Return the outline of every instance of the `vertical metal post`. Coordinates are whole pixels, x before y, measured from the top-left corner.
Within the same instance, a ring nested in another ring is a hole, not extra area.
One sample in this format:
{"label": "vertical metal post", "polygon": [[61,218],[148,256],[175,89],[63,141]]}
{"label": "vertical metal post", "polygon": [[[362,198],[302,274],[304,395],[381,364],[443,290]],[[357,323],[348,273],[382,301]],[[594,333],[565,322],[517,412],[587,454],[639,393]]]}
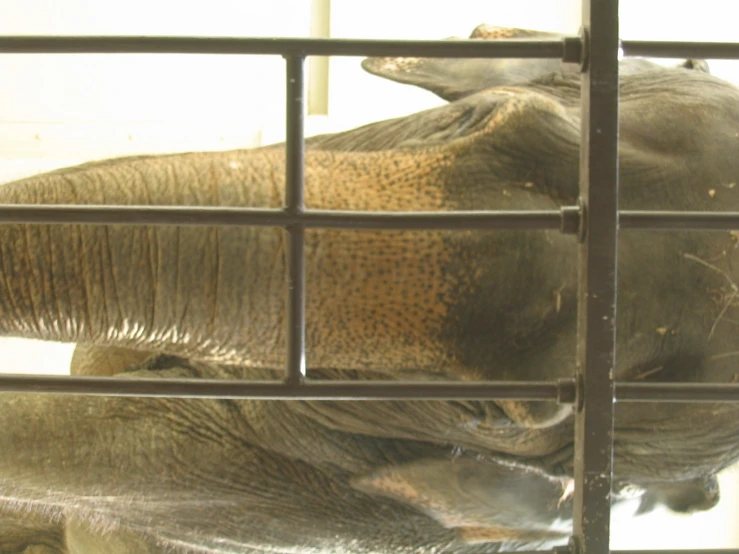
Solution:
{"label": "vertical metal post", "polygon": [[618,105],[619,93],[618,60],[619,37],[618,22],[618,0],[583,0],[583,51],[585,55],[582,83],[582,132],[580,169],[581,195],[585,211],[583,240],[580,249],[580,283],[578,359],[578,376],[581,396],[576,419],[575,485],[573,550],[581,554],[609,554],[609,543],[613,440],[615,343],[618,183]]}
{"label": "vertical metal post", "polygon": [[[304,55],[287,55],[286,60],[286,184],[285,210],[292,215],[300,215],[305,211],[304,194],[304,176],[305,154],[304,131]],[[286,383],[297,384],[302,381],[306,374],[305,353],[305,274],[304,229],[303,225],[291,225],[286,228],[287,236],[287,358],[287,370]]]}

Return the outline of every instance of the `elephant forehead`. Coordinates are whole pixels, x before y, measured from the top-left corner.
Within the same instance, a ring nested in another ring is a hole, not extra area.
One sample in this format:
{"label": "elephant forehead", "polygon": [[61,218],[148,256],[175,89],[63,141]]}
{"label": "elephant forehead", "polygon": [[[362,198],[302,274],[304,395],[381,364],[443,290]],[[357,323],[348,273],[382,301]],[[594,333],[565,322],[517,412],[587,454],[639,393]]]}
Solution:
{"label": "elephant forehead", "polygon": [[[514,294],[503,301],[494,297],[504,279],[504,290],[515,289],[523,268],[521,259],[537,260],[563,248],[549,243],[549,235],[528,233],[515,239],[510,233],[481,233],[472,231],[391,231],[307,230],[306,235],[307,318],[306,343],[315,367],[441,369],[463,375],[470,364],[461,351],[480,348],[483,344],[469,345],[460,339],[473,333],[474,343],[489,336],[490,325],[480,325],[476,313],[491,319],[495,310],[521,312],[521,303],[529,303],[528,294]],[[519,202],[532,207],[548,205],[549,199],[534,196],[527,188],[511,188],[486,167],[483,160],[463,144],[458,147],[355,153],[309,151],[306,169],[306,206],[317,209],[407,211],[450,211],[460,207],[462,199],[474,209],[494,204],[504,209]],[[566,265],[558,253],[541,276],[539,271],[526,271],[531,287],[542,299],[509,326],[512,332],[529,324],[518,319],[534,317],[537,321],[556,306],[551,292],[562,287]],[[495,115],[502,118],[519,108],[514,101]]]}
{"label": "elephant forehead", "polygon": [[[340,363],[347,367],[376,367],[386,364],[415,368],[444,363],[448,357],[437,339],[442,328],[454,283],[447,278],[445,271],[455,253],[441,232],[419,231],[378,231],[310,230],[306,232],[307,325],[307,338],[314,363]],[[442,211],[451,209],[445,187],[445,174],[454,165],[455,157],[447,152],[422,151],[364,153],[312,152],[321,162],[306,166],[306,204],[309,208],[324,209],[379,211]]]}
{"label": "elephant forehead", "polygon": [[445,182],[446,172],[455,165],[456,155],[446,150],[431,150],[385,151],[364,153],[322,152],[309,152],[308,159],[312,162],[306,165],[306,183],[305,198],[307,207],[315,209],[380,211],[432,211],[453,209],[445,201]]}
{"label": "elephant forehead", "polygon": [[437,339],[443,327],[455,284],[447,275],[446,268],[453,254],[440,232],[377,232],[315,231],[307,233],[308,331],[307,335],[316,346],[316,356],[331,358],[349,356],[355,361],[348,366],[354,368],[357,358],[364,367],[390,364],[416,368],[446,361],[445,351]]}

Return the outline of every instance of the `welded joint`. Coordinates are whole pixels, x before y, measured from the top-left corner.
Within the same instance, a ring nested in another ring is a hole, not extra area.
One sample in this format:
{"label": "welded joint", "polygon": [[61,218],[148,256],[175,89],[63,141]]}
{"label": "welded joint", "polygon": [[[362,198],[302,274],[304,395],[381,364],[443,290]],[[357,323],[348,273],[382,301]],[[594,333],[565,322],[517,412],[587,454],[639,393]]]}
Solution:
{"label": "welded joint", "polygon": [[578,550],[573,550],[570,545],[573,541],[575,537],[570,537],[568,545],[564,546],[557,546],[552,549],[552,554],[576,554]]}
{"label": "welded joint", "polygon": [[590,35],[588,27],[582,26],[579,31],[580,50],[578,59],[574,62],[580,64],[580,69],[581,73],[587,72],[589,68]]}
{"label": "welded joint", "polygon": [[587,215],[586,204],[583,198],[578,198],[576,206],[562,206],[560,209],[561,222],[560,220],[560,231],[564,234],[573,234],[577,236],[580,243],[584,242],[586,235],[586,217]]}
{"label": "welded joint", "polygon": [[292,59],[296,59],[302,61],[306,59],[307,55],[305,49],[298,48],[292,49],[287,51],[282,54],[283,60],[289,61]]}
{"label": "welded joint", "polygon": [[580,36],[574,37],[563,37],[563,51],[562,60],[566,63],[570,63],[581,64],[583,55],[583,42]]}
{"label": "welded joint", "polygon": [[577,202],[579,214],[579,227],[577,232],[578,240],[582,245],[587,237],[587,229],[588,207],[586,202],[584,198],[579,197]]}
{"label": "welded joint", "polygon": [[575,378],[571,379],[574,381],[574,391],[575,397],[573,401],[574,406],[577,414],[582,413],[584,408],[584,375],[582,372],[578,372]]}
{"label": "welded joint", "polygon": [[561,378],[557,380],[557,404],[567,404],[569,405],[576,404],[578,399],[577,380],[574,378]]}
{"label": "welded joint", "polygon": [[581,222],[582,204],[580,201],[578,205],[570,206],[562,206],[560,209],[561,222],[560,220],[560,232],[564,234],[574,234],[579,236],[583,226]]}
{"label": "welded joint", "polygon": [[580,554],[582,551],[580,539],[576,536],[571,536],[569,539],[568,544],[566,548],[567,554]]}

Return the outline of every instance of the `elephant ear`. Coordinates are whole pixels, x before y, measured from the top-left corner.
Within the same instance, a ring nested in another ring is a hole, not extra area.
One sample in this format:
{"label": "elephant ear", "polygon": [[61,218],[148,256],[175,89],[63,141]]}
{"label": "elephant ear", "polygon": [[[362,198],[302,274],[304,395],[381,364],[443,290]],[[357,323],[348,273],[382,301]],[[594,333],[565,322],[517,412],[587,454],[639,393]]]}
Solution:
{"label": "elephant ear", "polygon": [[[578,72],[578,67],[574,64],[564,64],[559,60],[550,59],[432,58],[392,57],[372,57],[364,59],[361,66],[369,73],[401,83],[414,85],[428,90],[448,101],[453,101],[491,87],[511,85],[521,85],[546,75],[565,71]],[[513,28],[499,27],[483,24],[475,28],[469,38],[473,40],[517,39],[555,39],[563,36],[555,33]],[[459,38],[451,36],[448,40]]]}
{"label": "elephant ear", "polygon": [[552,477],[535,468],[519,464],[500,463],[492,460],[463,457],[455,459],[425,460],[404,465],[383,468],[369,475],[355,479],[352,483],[354,488],[367,494],[389,498],[421,511],[445,527],[456,529],[460,540],[467,543],[517,543],[558,541],[567,537],[570,531],[568,524],[559,529],[554,525],[558,521],[567,521],[571,516],[570,480]]}

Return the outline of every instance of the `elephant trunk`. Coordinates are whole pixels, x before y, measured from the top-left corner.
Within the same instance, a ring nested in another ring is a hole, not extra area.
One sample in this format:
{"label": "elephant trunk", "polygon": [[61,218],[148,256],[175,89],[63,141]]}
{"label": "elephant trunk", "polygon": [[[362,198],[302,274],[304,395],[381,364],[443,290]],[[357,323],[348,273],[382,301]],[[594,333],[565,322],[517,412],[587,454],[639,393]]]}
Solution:
{"label": "elephant trunk", "polygon": [[[263,227],[211,227],[0,224],[0,333],[7,335],[175,353],[181,356],[282,368],[285,355],[285,242],[283,229]],[[413,364],[424,367],[444,361],[437,339],[428,330],[439,327],[450,283],[444,281],[440,262],[453,253],[445,252],[440,233],[307,230],[306,239],[308,299],[308,348],[322,344],[312,363],[346,367]],[[280,208],[284,195],[284,152],[280,149],[268,149],[127,158],[91,163],[47,173],[0,187],[0,203],[47,204],[185,205]],[[444,209],[439,174],[451,165],[444,155],[308,152],[306,164],[306,203],[312,208],[377,210]],[[338,357],[358,347],[368,353],[360,362]]]}
{"label": "elephant trunk", "polygon": [[[283,237],[278,229],[152,226],[42,225],[0,225],[0,333],[49,340],[142,348],[231,360],[244,356],[236,353],[248,336],[275,346],[270,354],[280,355],[279,330],[274,328],[284,309]],[[281,152],[268,150],[256,156],[240,151],[236,152],[131,158],[88,164],[44,174],[0,187],[0,203],[58,204],[254,206],[273,207],[281,204]]]}

